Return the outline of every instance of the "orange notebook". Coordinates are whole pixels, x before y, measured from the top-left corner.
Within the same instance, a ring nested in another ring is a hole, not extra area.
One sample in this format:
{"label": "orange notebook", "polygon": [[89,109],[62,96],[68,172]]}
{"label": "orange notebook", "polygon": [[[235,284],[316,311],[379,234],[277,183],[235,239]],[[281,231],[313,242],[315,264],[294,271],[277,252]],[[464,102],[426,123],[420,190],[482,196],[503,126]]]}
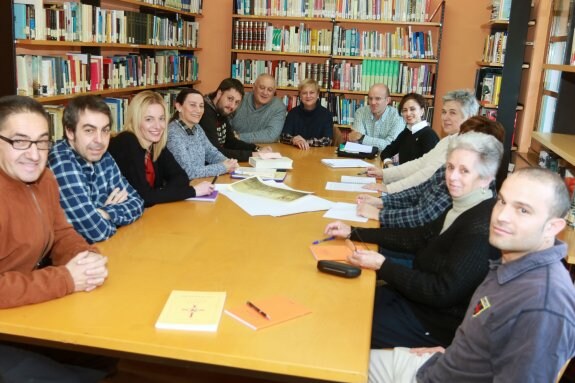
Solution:
{"label": "orange notebook", "polygon": [[281,323],[310,313],[311,311],[304,306],[292,300],[282,296],[275,296],[265,299],[254,300],[250,302],[257,308],[247,305],[247,303],[240,306],[225,310],[225,313],[251,328],[257,330]]}
{"label": "orange notebook", "polygon": [[315,259],[319,261],[320,260],[347,261],[348,256],[351,256],[353,251],[357,248],[358,249],[364,249],[365,247],[361,245],[356,246],[353,242],[346,238],[345,243],[337,245],[329,244],[325,244],[311,245],[310,249]]}

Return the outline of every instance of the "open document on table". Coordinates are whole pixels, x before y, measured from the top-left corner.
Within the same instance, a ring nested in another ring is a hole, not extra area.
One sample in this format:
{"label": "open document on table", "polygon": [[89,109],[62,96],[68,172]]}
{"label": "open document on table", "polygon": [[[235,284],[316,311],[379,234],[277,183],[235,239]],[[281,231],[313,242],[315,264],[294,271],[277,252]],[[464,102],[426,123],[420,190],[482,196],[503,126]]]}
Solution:
{"label": "open document on table", "polygon": [[[279,184],[273,181],[263,181],[255,177],[217,188],[220,192],[231,200],[247,213],[252,216],[265,215],[280,216],[308,212],[326,210],[330,208],[334,203],[306,192],[295,190],[284,184]],[[239,184],[250,180],[248,184]]]}

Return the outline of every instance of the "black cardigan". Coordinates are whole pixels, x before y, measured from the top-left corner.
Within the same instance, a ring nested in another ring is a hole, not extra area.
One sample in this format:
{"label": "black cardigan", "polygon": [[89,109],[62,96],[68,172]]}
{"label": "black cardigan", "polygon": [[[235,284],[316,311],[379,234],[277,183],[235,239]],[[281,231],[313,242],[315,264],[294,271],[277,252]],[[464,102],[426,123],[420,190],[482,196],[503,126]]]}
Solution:
{"label": "black cardigan", "polygon": [[166,147],[163,150],[157,161],[153,163],[155,174],[154,188],[150,187],[146,179],[145,168],[145,162],[144,162],[146,151],[139,143],[137,138],[133,133],[124,131],[112,138],[108,150],[113,157],[121,171],[128,181],[137,191],[143,199],[146,207],[152,206],[159,203],[173,202],[196,196],[195,189],[189,185],[189,181],[187,175],[174,158],[172,154]]}
{"label": "black cardigan", "polygon": [[439,141],[438,137],[434,130],[429,125],[414,133],[412,133],[407,127],[397,136],[395,140],[388,145],[380,154],[382,160],[388,158],[392,158],[395,154],[399,154],[399,163],[402,164],[420,157],[434,148]]}
{"label": "black cardigan", "polygon": [[488,271],[488,260],[500,258],[500,252],[489,244],[489,222],[495,199],[488,199],[462,213],[444,233],[440,234],[447,212],[437,219],[422,227],[398,229],[386,228],[373,229],[355,228],[352,232],[351,239],[380,244],[380,248],[411,253],[416,255],[412,269],[386,260],[377,274],[406,299],[414,313],[424,326],[431,331],[435,338],[445,346],[451,343],[456,329],[462,321],[473,293],[478,285],[482,282]]}

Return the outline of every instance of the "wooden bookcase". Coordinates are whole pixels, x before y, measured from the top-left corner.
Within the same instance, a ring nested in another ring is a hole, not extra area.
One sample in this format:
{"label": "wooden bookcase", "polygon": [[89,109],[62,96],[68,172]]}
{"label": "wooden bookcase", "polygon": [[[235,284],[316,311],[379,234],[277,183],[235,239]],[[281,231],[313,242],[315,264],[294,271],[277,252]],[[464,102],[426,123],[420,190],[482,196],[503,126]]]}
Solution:
{"label": "wooden bookcase", "polygon": [[526,5],[524,1],[514,0],[510,4],[509,20],[495,17],[482,26],[491,33],[498,32],[507,32],[507,39],[505,51],[505,57],[502,63],[496,60],[487,62],[483,60],[476,62],[479,68],[476,78],[476,95],[481,99],[482,74],[488,71],[497,72],[501,78],[498,104],[490,103],[482,103],[482,114],[489,114],[494,112],[496,120],[502,124],[506,131],[506,135],[504,156],[501,167],[502,171],[498,174],[498,184],[501,185],[511,159],[511,153],[515,148],[514,140],[516,119],[520,118],[520,114],[524,111],[523,105],[519,102],[523,76],[525,70],[529,70],[530,64],[525,63],[526,48],[529,44],[527,39],[530,22],[531,7]]}
{"label": "wooden bookcase", "polygon": [[567,166],[572,169],[575,167],[575,128],[573,124],[575,117],[575,108],[573,108],[573,100],[575,96],[575,63],[572,59],[575,18],[575,2],[571,0],[554,0],[548,10],[546,23],[548,27],[545,42],[545,56],[540,79],[541,84],[538,99],[537,118],[532,135],[531,151],[538,152],[543,149],[550,151],[567,162]]}
{"label": "wooden bookcase", "polygon": [[[234,71],[234,63],[238,60],[285,60],[287,64],[303,62],[321,66],[325,72],[320,82],[322,97],[327,100],[328,106],[337,117],[336,130],[336,142],[340,131],[350,128],[350,124],[341,123],[343,116],[337,114],[335,110],[336,100],[343,98],[359,102],[367,98],[368,86],[355,87],[335,86],[334,68],[348,62],[352,68],[359,68],[359,64],[365,64],[367,59],[373,66],[399,65],[413,69],[425,65],[433,76],[429,83],[428,92],[421,92],[428,101],[430,107],[434,107],[437,78],[441,49],[441,40],[445,8],[445,1],[431,1],[430,5],[429,16],[434,15],[427,21],[395,21],[383,19],[378,20],[351,18],[351,15],[333,14],[321,17],[265,16],[238,14],[236,7],[232,20],[233,25],[232,48],[232,77],[236,77]],[[275,26],[302,26],[318,29],[328,29],[331,33],[331,39],[327,48],[318,53],[298,52],[274,52],[252,49],[237,49],[233,42],[238,40],[236,23],[247,22],[268,23]],[[397,54],[391,56],[379,53],[366,55],[358,50],[349,55],[335,50],[337,46],[335,28],[357,31],[352,33],[382,34],[407,31],[418,32],[432,36],[433,57],[407,57]],[[281,95],[297,96],[297,85],[279,83],[277,89]],[[396,104],[402,96],[412,90],[396,92],[392,88],[391,97]],[[256,76],[244,82],[246,89],[251,89]],[[385,64],[394,61],[400,64]],[[305,76],[300,75],[301,80]]]}
{"label": "wooden bookcase", "polygon": [[[11,68],[7,72],[7,81],[3,81],[0,87],[0,95],[17,94],[18,67],[16,61],[18,55],[39,56],[48,56],[66,59],[67,53],[87,54],[106,57],[121,56],[132,54],[155,58],[162,51],[171,51],[178,55],[184,53],[193,58],[202,49],[198,47],[191,47],[187,41],[182,45],[173,42],[163,45],[156,44],[110,43],[87,41],[68,41],[40,39],[15,39],[14,17],[3,17],[8,23],[1,23],[2,38],[9,56],[7,60]],[[117,84],[113,86],[106,84],[93,90],[74,90],[74,94],[68,90],[57,89],[55,94],[47,96],[30,95],[42,103],[66,104],[67,100],[79,94],[92,94],[101,95],[105,97],[124,96],[144,90],[156,90],[167,89],[180,86],[194,86],[200,82],[194,78],[182,81],[174,77],[166,80],[157,80],[155,73],[148,76],[153,81],[144,81],[128,86]],[[142,14],[154,15],[177,24],[186,21],[192,22],[202,18],[201,13],[193,13],[169,7],[150,4],[139,0],[84,0],[78,6],[84,4],[109,10],[126,11]],[[46,8],[57,6],[61,6],[66,2],[62,0],[28,0],[29,3]],[[0,12],[5,15],[14,15],[14,4],[23,2],[11,0],[0,5]],[[149,31],[153,27],[147,26]],[[68,61],[67,67],[71,66]]]}

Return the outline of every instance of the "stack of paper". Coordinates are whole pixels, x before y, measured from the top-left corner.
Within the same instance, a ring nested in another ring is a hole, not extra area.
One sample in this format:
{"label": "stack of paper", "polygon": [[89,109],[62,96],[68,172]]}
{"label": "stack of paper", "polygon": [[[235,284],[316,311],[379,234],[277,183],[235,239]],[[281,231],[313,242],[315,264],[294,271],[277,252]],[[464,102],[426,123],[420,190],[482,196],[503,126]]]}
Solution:
{"label": "stack of paper", "polygon": [[262,169],[293,169],[293,160],[287,157],[272,158],[250,157],[249,160],[249,164],[255,168]]}
{"label": "stack of paper", "polygon": [[346,142],[343,149],[344,151],[352,153],[372,153],[373,149],[373,146],[366,145],[350,142]]}
{"label": "stack of paper", "polygon": [[374,183],[377,181],[374,177],[365,177],[345,176],[341,176],[341,183],[335,182],[326,182],[326,190],[339,191],[344,191],[357,192],[361,193],[363,192],[367,192],[378,193],[374,190],[364,189],[363,187],[365,184]]}
{"label": "stack of paper", "polygon": [[363,160],[359,159],[322,159],[321,162],[326,165],[333,168],[346,168],[365,167],[369,167],[373,166],[373,165]]}
{"label": "stack of paper", "polygon": [[273,180],[279,182],[283,181],[287,175],[287,171],[283,171],[275,169],[262,169],[250,167],[240,167],[231,173],[231,178],[239,179],[243,179],[251,177],[256,176],[263,180]]}

